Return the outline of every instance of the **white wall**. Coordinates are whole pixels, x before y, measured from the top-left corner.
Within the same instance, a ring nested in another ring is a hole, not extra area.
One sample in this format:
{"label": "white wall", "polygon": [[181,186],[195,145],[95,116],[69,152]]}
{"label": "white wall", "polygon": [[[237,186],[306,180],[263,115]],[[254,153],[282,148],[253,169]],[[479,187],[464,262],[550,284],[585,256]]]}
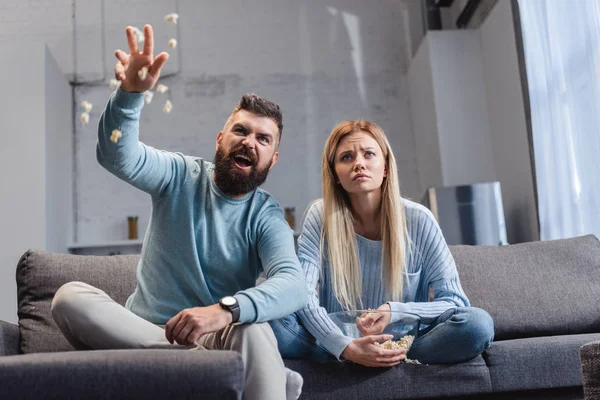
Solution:
{"label": "white wall", "polygon": [[[3,137],[8,139],[3,141],[0,147],[0,179],[3,189],[3,194],[0,198],[0,220],[3,227],[0,231],[0,319],[16,323],[16,295],[15,268],[20,256],[29,248],[45,248],[45,177],[44,173],[45,153],[44,49],[43,45],[23,46],[23,44],[2,41],[0,45],[0,50],[5,60],[12,60],[4,63],[0,75],[0,84],[6,95],[0,97],[0,119],[3,125]],[[16,60],[28,60],[20,63]]]}
{"label": "white wall", "polygon": [[453,31],[429,31],[411,62],[408,75],[410,91],[410,108],[415,140],[420,196],[424,195],[426,188],[431,187],[462,185],[496,180],[487,108],[481,45],[478,31],[473,30],[465,31],[451,30]]}
{"label": "white wall", "polygon": [[[147,196],[115,179],[96,164],[94,152],[96,123],[109,94],[107,85],[115,62],[113,53],[116,48],[126,49],[124,29],[127,25],[142,27],[144,23],[154,24],[157,51],[168,50],[172,56],[163,72],[178,74],[164,81],[172,88],[167,95],[174,103],[173,113],[166,115],[160,111],[165,99],[157,97],[144,111],[141,124],[142,139],[153,146],[212,159],[216,135],[234,104],[243,92],[255,92],[282,104],[285,127],[280,160],[264,187],[275,195],[283,206],[295,206],[298,219],[309,202],[320,195],[320,157],[325,138],[335,123],[347,118],[369,118],[380,124],[387,133],[395,151],[405,195],[417,198],[416,160],[408,108],[406,16],[406,3],[393,0],[381,0],[377,5],[357,0],[336,0],[325,3],[312,0],[293,1],[263,0],[250,4],[232,0],[216,2],[189,0],[151,1],[106,0],[101,2],[60,0],[24,3],[16,0],[8,0],[0,8],[11,19],[0,22],[0,38],[19,39],[25,30],[29,42],[46,42],[63,73],[78,80],[75,98],[77,104],[86,99],[94,104],[89,125],[84,127],[78,123],[79,108],[76,113],[74,169],[74,241],[94,243],[126,238],[126,215],[140,215],[140,232],[146,228],[150,205]],[[164,23],[164,14],[178,12],[180,17],[178,26]],[[178,49],[168,49],[166,43],[170,37],[178,37]]]}
{"label": "white wall", "polygon": [[488,111],[492,136],[496,174],[501,183],[505,213],[508,239],[509,243],[538,240],[537,217],[526,121],[513,22],[511,2],[507,0],[498,2],[480,29],[485,73]]}
{"label": "white wall", "polygon": [[430,31],[409,66],[410,106],[417,156],[419,190],[422,195],[428,186],[449,186],[498,180],[501,184],[508,239],[509,243],[539,240],[537,216],[522,89],[511,6],[508,1],[499,1],[478,30]]}
{"label": "white wall", "polygon": [[439,137],[441,164],[444,186],[452,186],[494,181],[496,180],[491,141],[491,134],[485,98],[486,94],[485,90],[481,43],[478,30],[448,30],[444,31],[430,31],[428,34],[436,111],[437,128]]}
{"label": "white wall", "polygon": [[414,57],[425,34],[427,29],[425,19],[423,15],[423,2],[420,0],[405,0],[406,6],[407,22],[408,28],[409,54]]}
{"label": "white wall", "polygon": [[435,100],[432,71],[430,45],[427,36],[422,42],[410,64],[408,74],[410,106],[410,112],[415,141],[419,199],[423,196],[428,187],[443,186],[443,179],[437,118],[437,106]]}
{"label": "white wall", "polygon": [[44,47],[45,55],[45,111],[46,177],[46,250],[50,251],[66,253],[72,236],[73,224],[73,155],[72,90],[70,85],[48,48]]}
{"label": "white wall", "polygon": [[[0,41],[0,49],[5,59],[15,61],[3,63],[0,84],[8,95],[0,99],[0,118],[3,122],[4,138],[0,151],[0,180],[3,185],[3,194],[0,198],[0,280],[0,320],[17,322],[16,308],[17,304],[15,274],[17,262],[22,254],[29,249],[36,249],[66,252],[67,248],[68,232],[72,224],[72,189],[71,92],[70,87],[45,45],[28,41]],[[16,60],[28,60],[23,63]]]}
{"label": "white wall", "polygon": [[[118,1],[106,1],[106,70],[110,71],[114,65],[112,53],[115,48],[126,46],[124,29],[127,24],[142,26],[144,22],[153,23],[156,35],[157,51],[168,50],[171,55],[166,67],[166,73],[180,70],[179,75],[163,80],[171,88],[166,95],[155,95],[153,102],[144,108],[141,123],[141,140],[154,147],[196,155],[213,160],[216,136],[234,105],[244,92],[255,92],[280,104],[284,110],[284,129],[279,162],[271,172],[264,188],[274,194],[282,206],[295,206],[298,221],[310,201],[321,196],[320,161],[325,139],[334,125],[345,119],[371,119],[381,125],[386,132],[395,151],[404,192],[409,197],[419,197],[416,176],[416,159],[408,109],[405,42],[402,30],[403,3],[389,0],[379,2],[378,7],[363,1],[343,0],[326,3],[311,1],[287,2],[264,0],[251,7],[240,7],[239,1],[204,2],[178,1],[180,18],[177,27],[164,23],[163,16],[174,9],[169,1],[140,11],[139,3],[131,4]],[[89,126],[76,125],[76,239],[82,243],[126,239],[126,216],[138,214],[141,234],[148,224],[150,203],[147,195],[125,184],[102,169],[95,160],[96,123],[110,93],[106,83],[80,85],[76,91],[76,104],[86,99],[94,104]],[[86,4],[78,8],[86,16],[78,18],[77,75],[87,81],[102,77],[102,54],[99,50],[101,29],[97,16],[99,12],[97,4]],[[179,45],[174,51],[166,47],[167,39],[178,34]],[[168,115],[160,112],[166,98],[173,101],[173,111]],[[87,46],[82,45],[84,38],[90,38]]]}

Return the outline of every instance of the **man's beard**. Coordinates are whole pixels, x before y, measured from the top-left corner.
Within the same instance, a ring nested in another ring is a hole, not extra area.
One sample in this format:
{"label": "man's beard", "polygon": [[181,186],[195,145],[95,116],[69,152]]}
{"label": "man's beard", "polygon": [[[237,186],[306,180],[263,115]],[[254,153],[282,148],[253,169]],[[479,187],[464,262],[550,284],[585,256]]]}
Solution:
{"label": "man's beard", "polygon": [[[215,171],[215,182],[221,191],[230,196],[239,196],[247,194],[264,183],[267,177],[273,160],[263,169],[258,169],[257,164],[256,156],[243,145],[227,155],[220,147],[217,151],[214,159]],[[250,159],[251,165],[249,173],[237,168],[234,163],[234,157],[238,155],[243,155]]]}

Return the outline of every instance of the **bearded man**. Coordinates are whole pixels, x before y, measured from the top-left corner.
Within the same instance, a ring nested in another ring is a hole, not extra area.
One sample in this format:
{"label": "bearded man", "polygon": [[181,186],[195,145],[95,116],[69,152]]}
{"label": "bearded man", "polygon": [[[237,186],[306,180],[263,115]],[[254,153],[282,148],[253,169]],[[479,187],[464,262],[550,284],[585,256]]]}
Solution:
{"label": "bearded man", "polygon": [[[276,199],[259,188],[277,161],[283,125],[279,106],[256,95],[244,95],[234,109],[216,139],[216,155],[213,163],[200,158],[155,149],[139,141],[139,121],[144,102],[144,92],[154,86],[169,55],[162,53],[154,57],[152,28],[146,24],[144,47],[140,52],[132,27],[126,29],[130,54],[117,50],[115,76],[122,84],[111,96],[99,122],[97,152],[98,162],[110,172],[151,196],[152,214],[145,236],[137,272],[137,287],[123,308],[101,290],[82,282],[69,282],[58,290],[52,304],[53,317],[66,338],[77,349],[157,348],[235,350],[242,355],[246,374],[243,398],[248,399],[271,399],[298,398],[303,381],[300,375],[285,368],[273,333],[267,321],[278,319],[307,305],[307,288],[294,247],[293,234]],[[264,270],[267,279],[256,287],[256,279]],[[137,73],[143,66],[149,70],[146,76]],[[123,136],[112,135],[118,129]]]}

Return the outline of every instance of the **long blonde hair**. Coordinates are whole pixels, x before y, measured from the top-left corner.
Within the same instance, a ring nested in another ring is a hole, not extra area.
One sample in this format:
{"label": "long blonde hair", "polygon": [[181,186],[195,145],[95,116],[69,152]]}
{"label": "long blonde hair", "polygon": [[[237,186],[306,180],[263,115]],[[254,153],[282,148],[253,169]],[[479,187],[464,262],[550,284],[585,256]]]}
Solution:
{"label": "long blonde hair", "polygon": [[347,309],[356,308],[357,302],[362,309],[362,281],[354,225],[354,220],[348,195],[341,185],[336,183],[337,177],[335,170],[335,155],[341,141],[345,136],[357,132],[370,133],[382,149],[388,173],[381,186],[381,215],[382,260],[385,266],[386,294],[394,301],[400,301],[402,297],[407,254],[407,230],[405,214],[400,194],[400,188],[395,158],[388,141],[381,127],[370,121],[360,120],[356,121],[344,121],[334,127],[326,142],[322,158],[323,222],[321,241],[321,250],[327,245],[327,252],[334,292],[339,303]]}

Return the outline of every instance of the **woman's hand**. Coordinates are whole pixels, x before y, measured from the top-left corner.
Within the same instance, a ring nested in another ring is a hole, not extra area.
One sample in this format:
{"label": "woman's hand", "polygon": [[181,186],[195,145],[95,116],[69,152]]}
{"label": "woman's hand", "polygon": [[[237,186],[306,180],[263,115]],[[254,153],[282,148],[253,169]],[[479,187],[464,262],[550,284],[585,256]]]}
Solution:
{"label": "woman's hand", "polygon": [[357,327],[363,336],[381,334],[390,322],[391,318],[391,309],[389,304],[385,303],[379,307],[376,311],[372,312],[366,313],[356,318]]}
{"label": "woman's hand", "polygon": [[[115,56],[119,60],[115,67],[115,78],[121,82],[121,89],[128,92],[136,92],[140,93],[150,89],[154,86],[159,77],[161,69],[169,57],[166,52],[162,52],[154,58],[153,54],[154,48],[154,41],[152,27],[149,25],[144,25],[144,47],[141,53],[138,46],[138,41],[131,26],[126,27],[126,32],[130,53],[130,55],[120,50],[115,50]],[[147,74],[137,74],[143,67],[147,68]]]}
{"label": "woman's hand", "polygon": [[372,336],[368,336],[356,339],[347,346],[341,356],[355,363],[370,367],[391,367],[400,363],[406,358],[406,349],[400,349],[394,350],[386,349],[375,344],[378,342],[384,342],[394,338],[390,335],[376,335]]}

